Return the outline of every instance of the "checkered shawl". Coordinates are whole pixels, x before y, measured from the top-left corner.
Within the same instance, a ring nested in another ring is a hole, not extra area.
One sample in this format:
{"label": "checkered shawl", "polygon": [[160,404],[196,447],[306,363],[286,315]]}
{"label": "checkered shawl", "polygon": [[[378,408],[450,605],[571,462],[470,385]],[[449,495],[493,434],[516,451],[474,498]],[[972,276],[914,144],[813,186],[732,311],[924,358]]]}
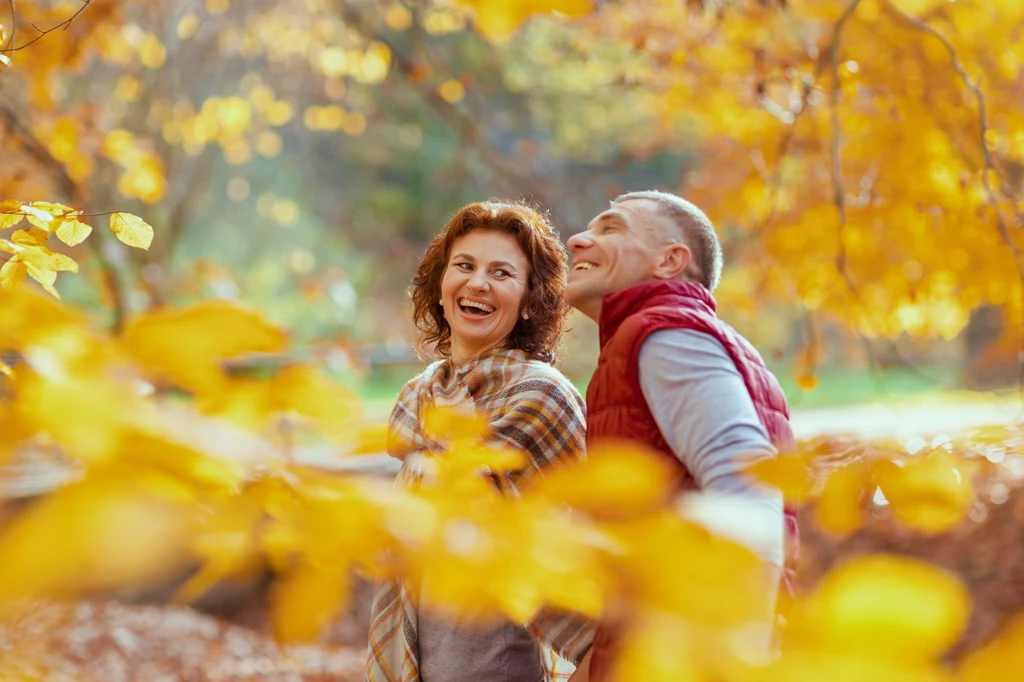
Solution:
{"label": "checkered shawl", "polygon": [[[495,483],[503,494],[517,495],[519,486],[550,464],[582,459],[585,452],[585,402],[572,384],[551,365],[529,359],[523,351],[500,349],[489,352],[455,369],[449,361],[434,362],[402,389],[389,421],[388,454],[404,461],[397,480],[397,485],[415,485],[422,477],[422,453],[442,454],[444,447],[424,436],[420,427],[423,410],[432,404],[441,407],[466,407],[489,417],[494,445],[515,448],[529,454],[529,464],[522,470],[495,474]],[[375,587],[370,622],[367,682],[419,682],[417,619],[414,591],[398,580],[381,580]],[[593,625],[583,618],[553,610],[541,612],[525,625],[541,643],[547,681],[567,680],[593,641]]]}

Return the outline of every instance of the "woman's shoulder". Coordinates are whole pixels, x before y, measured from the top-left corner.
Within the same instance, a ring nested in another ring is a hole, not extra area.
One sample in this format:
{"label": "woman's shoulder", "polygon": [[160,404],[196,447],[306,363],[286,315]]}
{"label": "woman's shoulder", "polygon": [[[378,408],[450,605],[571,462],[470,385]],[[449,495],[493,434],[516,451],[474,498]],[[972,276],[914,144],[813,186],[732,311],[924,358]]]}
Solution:
{"label": "woman's shoulder", "polygon": [[435,360],[427,365],[420,373],[414,376],[406,382],[403,391],[410,388],[414,388],[422,385],[431,383],[435,378],[445,362],[444,360]]}
{"label": "woman's shoulder", "polygon": [[537,387],[542,387],[546,392],[555,393],[566,397],[582,400],[579,391],[569,378],[553,365],[544,361],[526,358],[524,357],[519,364],[521,368],[521,375],[518,383],[527,383]]}
{"label": "woman's shoulder", "polygon": [[429,364],[419,373],[408,380],[403,386],[399,393],[398,398],[399,402],[410,400],[413,396],[417,396],[420,392],[434,383],[437,374],[443,364],[443,360],[437,360]]}

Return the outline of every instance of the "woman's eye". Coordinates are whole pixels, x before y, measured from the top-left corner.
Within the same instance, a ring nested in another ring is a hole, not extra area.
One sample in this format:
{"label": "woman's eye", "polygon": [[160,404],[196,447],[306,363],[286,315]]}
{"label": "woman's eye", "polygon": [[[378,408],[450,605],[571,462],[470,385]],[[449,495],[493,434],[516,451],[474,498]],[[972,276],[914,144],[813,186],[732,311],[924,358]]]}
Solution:
{"label": "woman's eye", "polygon": [[500,278],[504,278],[509,276],[511,274],[507,271],[502,269],[497,269],[499,270],[494,271],[494,274]]}
{"label": "woman's eye", "polygon": [[462,262],[464,263],[456,263],[455,266],[460,269],[464,271],[468,271],[471,270],[471,265],[468,263]]}

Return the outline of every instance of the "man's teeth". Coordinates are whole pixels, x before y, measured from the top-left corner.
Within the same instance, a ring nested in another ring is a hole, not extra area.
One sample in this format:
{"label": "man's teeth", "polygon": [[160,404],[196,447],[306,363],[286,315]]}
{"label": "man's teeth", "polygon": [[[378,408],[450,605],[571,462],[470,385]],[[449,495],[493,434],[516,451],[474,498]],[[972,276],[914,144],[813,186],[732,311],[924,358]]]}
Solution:
{"label": "man's teeth", "polygon": [[465,299],[462,299],[458,302],[461,307],[471,307],[479,309],[485,312],[490,313],[494,311],[494,308],[488,305],[478,302]]}
{"label": "man's teeth", "polygon": [[574,266],[573,270],[588,270],[597,267],[595,264],[587,262],[580,262]]}

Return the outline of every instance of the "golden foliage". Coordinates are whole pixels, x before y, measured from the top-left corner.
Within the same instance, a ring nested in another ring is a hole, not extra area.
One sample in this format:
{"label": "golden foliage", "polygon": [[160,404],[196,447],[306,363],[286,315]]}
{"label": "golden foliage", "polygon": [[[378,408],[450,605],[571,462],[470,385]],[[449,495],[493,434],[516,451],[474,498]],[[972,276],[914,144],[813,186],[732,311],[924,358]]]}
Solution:
{"label": "golden foliage", "polygon": [[[0,203],[0,231],[13,228],[26,220],[32,227],[14,230],[8,239],[0,238],[0,250],[12,255],[0,267],[0,287],[10,290],[20,286],[27,274],[37,281],[49,294],[60,298],[54,286],[58,271],[78,272],[78,264],[66,254],[51,251],[46,245],[51,233],[68,246],[77,246],[91,234],[93,228],[79,219],[85,217],[82,213],[62,204],[40,201],[25,203],[6,199]],[[147,249],[153,238],[153,228],[142,219],[132,214],[117,212],[111,215],[110,226],[116,237],[129,246]]]}
{"label": "golden foliage", "polygon": [[973,476],[980,464],[976,461],[965,460],[948,440],[910,452],[903,444],[890,440],[878,440],[866,450],[855,451],[839,461],[829,449],[808,444],[798,452],[759,462],[747,469],[751,475],[780,489],[788,501],[794,504],[813,504],[816,519],[823,528],[839,536],[859,530],[864,524],[869,503],[877,493],[882,496],[896,519],[919,532],[934,534],[945,532],[965,520],[975,501]]}
{"label": "golden foliage", "polygon": [[[520,37],[526,47],[516,54],[532,63],[532,70],[513,63],[507,70],[519,90],[548,86],[579,93],[610,92],[632,104],[620,146],[642,157],[667,149],[692,149],[699,161],[675,189],[704,209],[735,244],[718,302],[733,309],[769,295],[800,303],[813,313],[831,316],[871,337],[907,335],[953,338],[965,328],[971,311],[982,304],[1007,308],[1018,324],[1024,314],[1024,245],[1018,233],[1024,222],[1024,136],[1024,91],[1019,86],[1024,60],[1018,29],[1024,19],[1024,4],[1011,2],[903,0],[793,0],[786,2],[672,2],[639,0],[604,3],[579,17],[570,27],[557,33],[548,26]],[[506,35],[539,9],[559,9],[558,2],[524,3],[472,2],[482,34]],[[583,124],[578,113],[556,129],[556,141],[582,155],[597,145],[610,117],[589,109]],[[798,380],[804,391],[816,386],[813,374],[803,373]]]}
{"label": "golden foliage", "polygon": [[580,17],[592,11],[594,7],[594,0],[522,0],[518,2],[504,2],[500,0],[459,0],[461,4],[470,9],[473,13],[477,30],[486,37],[499,40],[507,40],[531,17],[538,14],[555,14],[568,17]]}
{"label": "golden foliage", "polygon": [[[159,311],[134,319],[121,340],[97,334],[58,302],[22,289],[0,291],[0,349],[18,351],[21,361],[3,385],[11,398],[0,405],[0,451],[19,453],[41,442],[55,443],[80,475],[0,525],[0,548],[4,549],[0,603],[28,597],[66,597],[158,581],[193,560],[201,567],[181,588],[178,598],[192,601],[220,581],[269,565],[278,576],[272,595],[274,634],[286,643],[312,640],[329,623],[348,598],[350,570],[404,577],[422,586],[423,608],[487,618],[499,613],[523,620],[549,605],[595,616],[611,608],[628,623],[618,679],[677,679],[754,681],[868,675],[895,680],[942,680],[941,657],[961,633],[969,607],[965,589],[956,579],[925,563],[888,556],[866,556],[847,562],[793,604],[782,658],[764,661],[766,587],[761,563],[750,550],[679,516],[666,505],[668,476],[656,455],[609,442],[586,462],[558,469],[528,485],[516,499],[502,497],[483,473],[521,465],[522,454],[486,446],[487,425],[475,416],[440,409],[427,415],[426,428],[448,448],[416,488],[400,488],[361,476],[338,474],[295,463],[267,438],[278,418],[298,414],[317,431],[336,422],[359,432],[358,406],[347,391],[308,367],[290,367],[263,381],[233,379],[224,362],[246,353],[280,350],[287,336],[254,313],[224,300]],[[829,460],[820,446],[752,469],[783,487],[789,497],[816,504],[826,527],[847,532],[858,526],[876,486],[883,489],[896,519],[923,532],[936,532],[959,520],[969,499],[961,485],[973,468],[946,442],[912,453],[884,441],[850,461]],[[965,659],[964,670],[975,679],[1017,654],[1001,639]],[[192,401],[152,390],[165,382],[194,394]],[[212,417],[225,405],[233,426]]]}

